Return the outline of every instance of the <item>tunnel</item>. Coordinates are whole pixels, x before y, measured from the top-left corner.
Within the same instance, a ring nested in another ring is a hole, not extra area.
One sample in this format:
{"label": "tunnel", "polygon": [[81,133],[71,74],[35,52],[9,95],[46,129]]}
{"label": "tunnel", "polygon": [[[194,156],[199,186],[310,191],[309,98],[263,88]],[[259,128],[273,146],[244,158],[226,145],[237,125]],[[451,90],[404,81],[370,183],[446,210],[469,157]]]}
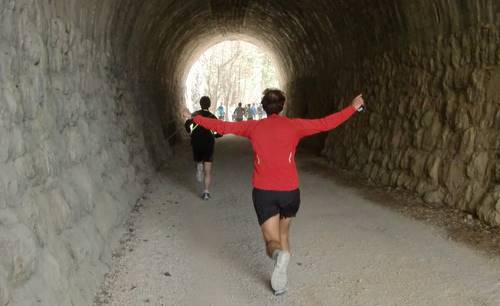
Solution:
{"label": "tunnel", "polygon": [[493,0],[466,1],[452,0],[267,1],[263,0],[149,0],[145,1],[123,0],[0,0],[0,305],[89,305],[109,267],[113,248],[130,211],[155,173],[167,167],[175,151],[183,106],[185,80],[190,67],[203,51],[221,41],[238,39],[253,43],[271,54],[278,68],[282,86],[287,95],[286,115],[290,117],[319,118],[347,106],[355,95],[363,92],[367,110],[336,131],[306,140],[305,145],[331,163],[377,186],[408,191],[434,207],[452,207],[470,213],[489,225],[500,226],[500,2]]}

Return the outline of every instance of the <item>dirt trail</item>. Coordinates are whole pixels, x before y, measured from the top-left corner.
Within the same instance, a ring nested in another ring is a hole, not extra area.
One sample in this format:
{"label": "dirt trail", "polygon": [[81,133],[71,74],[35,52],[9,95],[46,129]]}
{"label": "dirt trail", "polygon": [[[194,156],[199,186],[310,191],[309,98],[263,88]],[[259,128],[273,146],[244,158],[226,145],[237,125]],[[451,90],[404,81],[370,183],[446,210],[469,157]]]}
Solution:
{"label": "dirt trail", "polygon": [[[124,236],[121,250],[117,250],[112,269],[97,299],[96,305],[384,305],[437,305],[441,306],[500,305],[500,259],[486,256],[461,244],[449,240],[443,230],[411,219],[367,199],[357,190],[308,171],[300,171],[302,200],[301,211],[292,226],[292,258],[289,271],[289,293],[280,297],[273,297],[269,287],[269,279],[273,264],[265,255],[264,248],[251,200],[251,147],[246,140],[225,136],[216,146],[215,181],[212,201],[200,201],[189,149],[185,144],[176,148],[177,157],[167,174],[153,179],[149,190],[132,213],[127,232]],[[299,153],[298,164],[303,164]]]}

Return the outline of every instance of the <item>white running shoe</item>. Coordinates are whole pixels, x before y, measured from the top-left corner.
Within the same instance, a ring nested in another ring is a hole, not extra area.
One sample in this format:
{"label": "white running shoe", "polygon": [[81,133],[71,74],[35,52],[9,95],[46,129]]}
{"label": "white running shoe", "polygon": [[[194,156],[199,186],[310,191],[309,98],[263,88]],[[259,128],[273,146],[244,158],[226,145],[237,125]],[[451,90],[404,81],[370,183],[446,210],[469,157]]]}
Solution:
{"label": "white running shoe", "polygon": [[202,182],[203,178],[203,163],[197,163],[196,172],[196,178],[198,182]]}
{"label": "white running shoe", "polygon": [[290,260],[290,253],[286,251],[278,251],[276,258],[274,270],[271,277],[271,286],[273,289],[275,295],[280,295],[286,292],[287,288],[287,267]]}

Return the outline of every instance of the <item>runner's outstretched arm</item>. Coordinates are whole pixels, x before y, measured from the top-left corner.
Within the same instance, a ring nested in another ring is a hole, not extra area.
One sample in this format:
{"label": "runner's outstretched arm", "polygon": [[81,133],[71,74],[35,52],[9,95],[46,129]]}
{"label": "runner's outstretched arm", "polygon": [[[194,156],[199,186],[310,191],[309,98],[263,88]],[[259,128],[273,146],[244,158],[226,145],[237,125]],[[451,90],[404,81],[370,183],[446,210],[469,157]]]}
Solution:
{"label": "runner's outstretched arm", "polygon": [[253,122],[243,121],[245,122],[228,122],[216,119],[213,119],[201,116],[197,116],[193,118],[194,122],[208,129],[216,132],[222,135],[229,134],[234,134],[239,136],[248,137],[250,136],[250,128],[253,124]]}
{"label": "runner's outstretched arm", "polygon": [[365,104],[363,100],[362,95],[358,95],[352,102],[349,106],[340,111],[320,119],[293,119],[300,137],[304,137],[318,133],[328,131],[333,129],[340,125],[352,116],[353,113],[360,107]]}

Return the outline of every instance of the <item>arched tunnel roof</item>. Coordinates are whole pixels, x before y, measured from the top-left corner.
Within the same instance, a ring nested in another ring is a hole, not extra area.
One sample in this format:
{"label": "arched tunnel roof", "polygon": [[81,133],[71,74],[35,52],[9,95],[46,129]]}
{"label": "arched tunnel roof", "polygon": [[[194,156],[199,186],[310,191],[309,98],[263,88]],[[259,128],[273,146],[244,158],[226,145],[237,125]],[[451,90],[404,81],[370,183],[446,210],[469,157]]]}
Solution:
{"label": "arched tunnel roof", "polygon": [[341,63],[360,54],[385,49],[389,46],[400,47],[402,43],[430,39],[437,33],[442,35],[483,22],[492,22],[495,17],[486,2],[471,2],[437,1],[431,5],[425,1],[331,1],[327,0],[307,1],[216,0],[208,1],[122,1],[95,2],[94,8],[100,19],[106,20],[113,30],[110,35],[120,38],[115,50],[120,53],[125,47],[128,56],[157,69],[174,75],[183,70],[185,65],[192,61],[192,57],[215,42],[238,35],[249,38],[259,45],[267,48],[280,62],[280,67],[286,75],[313,73],[315,68],[320,69],[333,63]]}

